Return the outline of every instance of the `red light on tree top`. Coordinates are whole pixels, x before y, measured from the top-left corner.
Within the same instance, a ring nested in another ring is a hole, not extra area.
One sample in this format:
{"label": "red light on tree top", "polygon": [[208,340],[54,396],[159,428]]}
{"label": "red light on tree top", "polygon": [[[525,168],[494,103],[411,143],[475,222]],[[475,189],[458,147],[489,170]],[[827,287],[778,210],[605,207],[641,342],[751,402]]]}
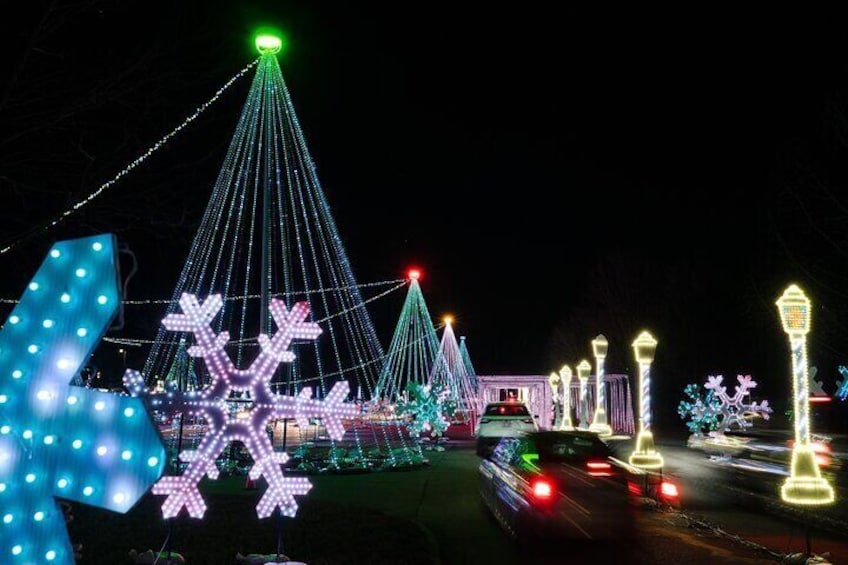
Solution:
{"label": "red light on tree top", "polygon": [[412,268],[408,270],[407,277],[412,280],[416,280],[420,279],[421,275],[421,273],[420,269],[416,268]]}

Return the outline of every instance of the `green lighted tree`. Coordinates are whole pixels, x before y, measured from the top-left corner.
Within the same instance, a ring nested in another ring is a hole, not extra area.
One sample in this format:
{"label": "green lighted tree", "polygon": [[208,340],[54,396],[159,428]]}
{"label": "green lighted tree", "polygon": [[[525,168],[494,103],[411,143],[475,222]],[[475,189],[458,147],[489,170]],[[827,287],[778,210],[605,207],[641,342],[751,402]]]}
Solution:
{"label": "green lighted tree", "polygon": [[439,342],[419,284],[420,271],[413,269],[408,273],[409,289],[384,364],[378,379],[376,396],[386,402],[392,403],[400,400],[401,393],[415,383],[422,385],[427,384],[439,347]]}

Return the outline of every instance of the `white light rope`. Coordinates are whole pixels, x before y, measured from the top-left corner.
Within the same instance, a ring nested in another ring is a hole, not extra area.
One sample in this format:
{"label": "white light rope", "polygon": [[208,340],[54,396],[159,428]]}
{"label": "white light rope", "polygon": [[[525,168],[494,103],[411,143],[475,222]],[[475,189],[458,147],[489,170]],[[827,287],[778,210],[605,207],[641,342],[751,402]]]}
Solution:
{"label": "white light rope", "polygon": [[[397,285],[383,293],[372,298],[368,301],[375,299],[391,292],[408,283],[407,279],[395,279],[391,280],[345,286],[320,289],[272,294],[273,297],[287,297],[314,294],[344,291],[356,288],[368,288],[391,285]],[[177,300],[169,299],[148,299],[144,300],[128,300],[120,301],[124,305],[144,305],[177,303]],[[260,294],[249,294],[251,295],[233,296],[222,298],[225,302],[260,298]],[[19,299],[0,298],[0,304],[17,304]],[[325,321],[341,313],[317,321],[320,322]]]}
{"label": "white light rope", "polygon": [[0,255],[4,254],[13,249],[39,231],[46,231],[55,226],[88,204],[147,159],[151,155],[157,151],[174,136],[198,117],[212,104],[237,80],[243,76],[258,63],[259,59],[256,59],[242,69],[230,79],[207,101],[200,106],[181,124],[164,136],[140,156],[133,161],[111,179],[101,185],[89,195],[75,204],[53,220],[37,229],[31,230],[29,234],[22,236],[0,249]]}

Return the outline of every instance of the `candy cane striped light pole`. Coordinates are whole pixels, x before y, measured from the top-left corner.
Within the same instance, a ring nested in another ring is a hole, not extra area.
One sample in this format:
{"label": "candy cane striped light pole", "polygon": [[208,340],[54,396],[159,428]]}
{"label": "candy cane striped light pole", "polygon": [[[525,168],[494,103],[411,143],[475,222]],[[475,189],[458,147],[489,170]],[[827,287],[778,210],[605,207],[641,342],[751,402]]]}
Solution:
{"label": "candy cane striped light pole", "polygon": [[637,437],[636,447],[629,459],[631,465],[645,469],[661,469],[663,465],[663,458],[655,449],[651,426],[650,367],[654,359],[657,342],[649,332],[643,331],[633,343],[635,357],[639,366],[640,378],[640,427]]}
{"label": "candy cane striped light pole", "polygon": [[578,410],[579,414],[579,429],[585,430],[589,428],[588,413],[588,382],[589,374],[591,370],[591,366],[587,360],[583,359],[577,366],[577,371],[579,383],[579,406]]}
{"label": "candy cane striped light pole", "polygon": [[810,328],[810,301],[802,290],[796,285],[792,284],[786,289],[781,297],[776,301],[784,331],[788,334],[792,355],[793,381],[793,397],[795,440],[792,454],[791,473],[781,488],[781,494],[784,501],[800,505],[819,505],[832,503],[834,499],[834,490],[821,475],[810,440],[809,421],[808,370],[806,338]]}
{"label": "candy cane striped light pole", "polygon": [[589,429],[602,437],[608,437],[612,435],[612,429],[607,422],[606,407],[606,389],[604,377],[604,363],[608,348],[608,340],[600,333],[592,342],[593,351],[596,362],[596,406],[592,423]]}
{"label": "candy cane striped light pole", "polygon": [[570,392],[570,385],[572,377],[572,373],[571,369],[568,365],[564,365],[560,370],[561,383],[563,391],[562,394],[562,407],[563,412],[560,424],[560,430],[573,430],[574,428],[571,418],[571,410],[570,401],[571,397]]}
{"label": "candy cane striped light pole", "polygon": [[551,429],[557,429],[560,419],[559,396],[558,392],[561,379],[558,373],[552,372],[549,377],[549,382],[552,391],[553,409],[553,417],[551,423]]}

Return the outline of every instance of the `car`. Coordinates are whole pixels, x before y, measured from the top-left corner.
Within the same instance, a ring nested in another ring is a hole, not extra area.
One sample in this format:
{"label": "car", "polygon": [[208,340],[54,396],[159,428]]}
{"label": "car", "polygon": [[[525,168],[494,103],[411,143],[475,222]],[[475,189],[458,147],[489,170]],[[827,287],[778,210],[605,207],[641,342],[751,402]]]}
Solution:
{"label": "car", "polygon": [[676,486],[655,473],[646,472],[614,457],[610,447],[593,432],[573,430],[569,431],[540,431],[500,440],[490,457],[483,459],[479,466],[479,487],[482,501],[501,526],[520,543],[534,543],[539,540],[569,538],[578,540],[621,539],[634,535],[634,516],[648,498],[647,491],[651,488],[660,498],[673,499],[679,496]]}
{"label": "car", "polygon": [[488,403],[479,418],[475,429],[477,454],[481,456],[487,456],[502,437],[516,437],[524,433],[538,431],[539,427],[535,419],[525,404],[517,401]]}

